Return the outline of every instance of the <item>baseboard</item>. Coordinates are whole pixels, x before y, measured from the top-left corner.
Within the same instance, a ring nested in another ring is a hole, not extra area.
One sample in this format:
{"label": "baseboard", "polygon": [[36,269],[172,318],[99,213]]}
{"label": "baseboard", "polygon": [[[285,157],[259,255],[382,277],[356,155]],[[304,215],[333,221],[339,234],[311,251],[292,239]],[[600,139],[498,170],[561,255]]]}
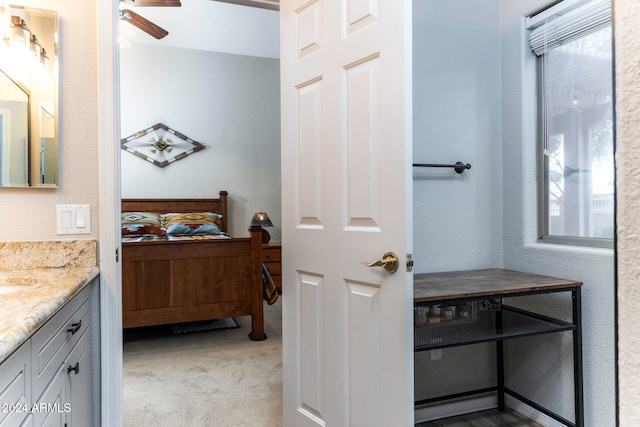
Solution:
{"label": "baseboard", "polygon": [[542,413],[520,401],[508,395],[505,395],[505,405],[525,416],[531,420],[545,427],[565,427],[565,426],[552,418]]}
{"label": "baseboard", "polygon": [[485,410],[497,407],[497,397],[494,395],[489,395],[452,402],[439,404],[436,406],[429,406],[417,409],[414,412],[415,423],[424,422],[442,418],[449,417],[479,411]]}
{"label": "baseboard", "polygon": [[[497,396],[482,396],[458,401],[440,404],[436,406],[430,406],[417,409],[414,412],[415,424],[419,423],[449,417],[485,410],[492,409],[497,407]],[[508,395],[505,395],[505,405],[510,408],[544,427],[565,427],[564,425],[520,401]]]}

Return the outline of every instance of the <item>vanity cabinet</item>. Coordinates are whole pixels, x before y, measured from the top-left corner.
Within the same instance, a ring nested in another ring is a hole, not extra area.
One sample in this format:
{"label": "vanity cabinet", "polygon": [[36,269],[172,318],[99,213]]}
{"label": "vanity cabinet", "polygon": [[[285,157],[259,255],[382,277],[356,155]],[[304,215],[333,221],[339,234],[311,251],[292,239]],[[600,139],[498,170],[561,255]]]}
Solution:
{"label": "vanity cabinet", "polygon": [[99,341],[98,294],[98,279],[94,279],[33,334],[22,346],[0,365],[0,426],[41,426],[80,427],[96,425],[99,403],[97,394],[99,377],[99,363],[93,358]]}

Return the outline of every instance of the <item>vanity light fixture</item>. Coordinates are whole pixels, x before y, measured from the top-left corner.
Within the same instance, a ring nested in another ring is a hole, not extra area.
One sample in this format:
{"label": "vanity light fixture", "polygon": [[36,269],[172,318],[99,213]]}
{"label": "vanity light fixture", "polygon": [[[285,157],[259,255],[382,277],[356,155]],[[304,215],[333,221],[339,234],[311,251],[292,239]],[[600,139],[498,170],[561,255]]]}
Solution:
{"label": "vanity light fixture", "polygon": [[40,59],[40,65],[46,68],[48,65],[49,58],[48,58],[46,50],[43,48],[41,48]]}
{"label": "vanity light fixture", "polygon": [[18,16],[13,15],[15,16],[11,16],[11,23],[9,41],[9,46],[17,51],[30,52],[31,33],[26,24],[24,20]]}
{"label": "vanity light fixture", "polygon": [[30,52],[34,60],[35,64],[40,64],[41,60],[41,54],[42,48],[35,34],[32,34],[31,39],[31,41]]}
{"label": "vanity light fixture", "polygon": [[[8,5],[0,6],[0,39],[1,37],[0,48],[3,52],[0,67],[18,80],[28,83],[32,78],[41,83],[49,80],[48,59],[45,49],[37,36],[31,32],[22,11],[15,9]],[[57,43],[54,39],[54,48]]]}

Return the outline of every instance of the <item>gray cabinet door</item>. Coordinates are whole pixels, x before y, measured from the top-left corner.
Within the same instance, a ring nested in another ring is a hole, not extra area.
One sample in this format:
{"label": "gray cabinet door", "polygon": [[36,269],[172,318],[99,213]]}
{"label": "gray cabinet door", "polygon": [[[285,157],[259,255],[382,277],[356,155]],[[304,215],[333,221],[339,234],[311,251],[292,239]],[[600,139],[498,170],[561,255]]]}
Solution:
{"label": "gray cabinet door", "polygon": [[29,412],[32,404],[31,397],[31,368],[29,363],[30,353],[30,343],[27,342],[17,350],[1,364],[0,375],[0,427],[6,427],[19,425],[25,419]]}
{"label": "gray cabinet door", "polygon": [[93,354],[91,343],[91,330],[89,329],[82,338],[68,359],[67,368],[67,372],[70,392],[69,399],[71,409],[69,427],[78,427],[91,426],[95,423],[93,417],[94,411],[94,402],[93,395],[94,375],[92,358]]}
{"label": "gray cabinet door", "polygon": [[69,411],[68,402],[68,390],[67,392],[68,380],[65,365],[60,365],[53,380],[49,383],[38,401],[33,405],[32,412],[34,419],[34,425],[37,427],[64,427],[67,420],[67,412]]}

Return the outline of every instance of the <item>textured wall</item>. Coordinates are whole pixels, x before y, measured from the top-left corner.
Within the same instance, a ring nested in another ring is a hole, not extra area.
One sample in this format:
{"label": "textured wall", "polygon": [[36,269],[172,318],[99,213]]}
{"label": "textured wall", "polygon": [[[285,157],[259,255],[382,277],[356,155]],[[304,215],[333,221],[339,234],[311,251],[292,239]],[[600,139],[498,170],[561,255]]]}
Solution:
{"label": "textured wall", "polygon": [[640,299],[640,215],[640,177],[638,165],[640,161],[640,39],[637,32],[640,21],[640,2],[636,0],[615,0],[614,8],[616,51],[616,108],[617,150],[616,154],[617,170],[618,293],[619,311],[618,315],[619,337],[620,426],[640,426],[640,358],[638,354],[640,347],[640,311],[637,306]]}
{"label": "textured wall", "polygon": [[415,269],[417,273],[493,267],[502,265],[502,217],[500,115],[500,28],[498,0],[456,0],[452,1],[415,1],[413,8],[413,121],[414,133],[413,156],[415,163],[470,163],[473,168],[458,176],[452,169],[414,168],[414,251]]}
{"label": "textured wall", "polygon": [[[583,299],[586,425],[605,426],[614,425],[615,413],[614,295],[613,250],[537,243],[537,213],[535,60],[527,46],[523,17],[548,5],[550,0],[495,1],[458,0],[454,1],[414,1],[414,161],[439,163],[460,160],[472,163],[473,168],[459,176],[432,170],[414,171],[414,254],[416,272],[495,267],[501,267],[580,280],[585,283]],[[571,418],[573,407],[573,358],[570,333],[539,338],[506,346],[509,386]],[[473,351],[445,350],[442,361],[430,362],[428,352],[416,355],[416,399],[425,398],[438,393],[460,391],[460,383],[482,386],[486,376],[491,377],[493,353],[477,346]],[[570,317],[570,300],[559,296],[536,301],[537,308],[563,318]],[[478,363],[484,367],[471,372],[463,370]],[[446,381],[426,380],[446,376]]]}
{"label": "textured wall", "polygon": [[[537,209],[536,68],[535,59],[529,48],[523,18],[549,4],[549,0],[506,0],[502,3],[502,87],[503,99],[502,116],[504,216],[504,267],[512,269],[583,281],[582,300],[585,420],[587,426],[615,426],[615,364],[614,267],[612,250],[537,243]],[[526,341],[516,347],[510,343],[506,346],[509,384],[516,390],[570,418],[573,411],[573,356],[570,334],[552,334]],[[559,295],[537,299],[534,308],[544,310],[548,314],[570,319],[571,311],[570,300]]]}
{"label": "textured wall", "polygon": [[138,44],[134,44],[130,47],[121,49],[121,110],[122,136],[126,137],[155,123],[161,122],[195,140],[205,144],[206,148],[164,168],[159,168],[127,152],[121,153],[122,197],[217,197],[219,190],[228,190],[230,199],[230,234],[235,237],[249,236],[247,230],[254,211],[262,210],[268,213],[275,227],[269,229],[273,242],[280,241],[280,128],[279,61],[275,59],[243,56],[189,49]]}
{"label": "textured wall", "polygon": [[[414,168],[414,260],[416,273],[459,270],[502,266],[502,206],[500,122],[500,25],[499,0],[418,1],[413,4],[413,65],[414,135],[413,154],[415,163],[470,163],[473,168],[458,176],[452,169]],[[415,353],[415,397],[419,399],[493,385],[495,352],[490,344],[467,348],[443,349],[443,359],[431,362],[429,352]]]}
{"label": "textured wall", "polygon": [[97,82],[96,31],[95,27],[96,13],[95,2],[89,1],[71,2],[59,0],[36,0],[18,1],[11,3],[46,9],[56,9],[59,15],[60,65],[61,84],[59,94],[59,189],[28,189],[0,188],[0,241],[43,240],[61,238],[56,233],[56,204],[90,204],[92,208],[92,235],[68,236],[72,238],[98,236],[98,157],[97,134]]}

